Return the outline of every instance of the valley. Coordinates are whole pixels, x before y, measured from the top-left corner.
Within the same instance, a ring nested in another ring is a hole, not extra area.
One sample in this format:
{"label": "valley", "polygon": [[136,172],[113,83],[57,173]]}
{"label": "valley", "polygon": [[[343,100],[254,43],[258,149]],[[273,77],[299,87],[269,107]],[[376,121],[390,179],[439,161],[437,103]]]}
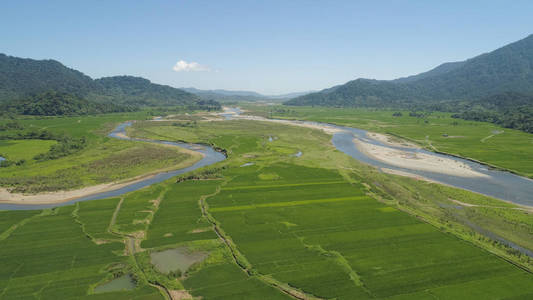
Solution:
{"label": "valley", "polygon": [[0,299],[225,300],[428,300],[533,300],[533,34],[532,1],[478,3],[465,1],[233,1],[6,1],[2,2],[0,65]]}
{"label": "valley", "polygon": [[[181,141],[210,145],[227,153],[227,159],[201,168],[128,193],[63,206],[32,210],[12,210],[0,212],[5,223],[0,242],[5,250],[18,248],[20,243],[46,251],[47,246],[70,251],[41,257],[43,263],[58,265],[38,272],[40,280],[20,291],[18,283],[28,279],[16,266],[30,264],[36,252],[16,255],[6,271],[10,279],[4,282],[2,289],[7,297],[11,293],[49,296],[54,290],[50,282],[68,289],[77,297],[117,296],[128,298],[131,292],[146,298],[185,296],[222,299],[246,298],[351,299],[355,294],[359,298],[422,298],[436,294],[444,298],[494,296],[494,286],[501,297],[527,295],[533,278],[527,270],[531,268],[528,255],[508,245],[533,248],[529,241],[530,209],[477,194],[413,178],[385,174],[335,149],[330,139],[340,131],[315,123],[303,126],[280,121],[249,117],[252,108],[240,119],[236,113],[189,113],[136,122],[113,133],[121,137],[135,137],[133,143],[142,143],[146,140]],[[150,264],[150,254],[178,248],[190,253],[204,253],[206,258],[185,269],[162,274]],[[106,266],[104,274],[79,268],[77,273],[89,280],[69,283],[51,274],[70,274],[61,265],[95,248],[91,252],[99,257],[107,253],[99,268]],[[81,250],[74,250],[69,243],[58,243],[50,233],[43,233],[39,239],[28,240],[36,225],[47,228],[54,222],[61,222],[60,228],[71,231],[71,239],[89,237]],[[134,283],[124,291],[108,291],[103,293],[95,286],[127,274]],[[508,282],[523,286],[518,294],[509,294],[510,290],[497,289]],[[220,284],[213,278],[235,278]],[[424,260],[411,254],[422,251]]]}

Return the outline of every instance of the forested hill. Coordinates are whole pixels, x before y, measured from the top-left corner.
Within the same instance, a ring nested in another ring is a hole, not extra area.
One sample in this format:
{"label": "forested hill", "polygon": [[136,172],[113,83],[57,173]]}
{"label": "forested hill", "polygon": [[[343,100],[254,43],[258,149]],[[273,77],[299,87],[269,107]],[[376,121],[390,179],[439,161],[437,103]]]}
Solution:
{"label": "forested hill", "polygon": [[66,67],[59,62],[54,60],[40,60],[26,59],[9,56],[0,53],[0,101],[10,100],[23,98],[26,96],[52,90],[59,92],[65,92],[80,96],[85,95],[92,91],[96,90],[97,86],[91,78],[78,71]]}
{"label": "forested hill", "polygon": [[164,85],[155,84],[146,79],[140,77],[126,76],[116,76],[112,77],[105,77],[94,81],[100,89],[90,94],[89,98],[100,101],[113,101],[120,104],[155,106],[182,105],[188,105],[200,101],[200,98],[183,90]]}
{"label": "forested hill", "polygon": [[0,102],[8,102],[18,100],[27,100],[36,95],[50,91],[54,91],[58,93],[65,93],[88,100],[95,100],[101,103],[110,103],[142,106],[191,105],[196,106],[200,103],[201,99],[195,95],[182,90],[167,86],[155,84],[144,78],[128,76],[107,77],[95,80],[76,70],[67,67],[55,60],[37,60],[14,57],[0,54]]}
{"label": "forested hill", "polygon": [[381,80],[359,79],[335,87],[292,99],[285,103],[291,105],[355,106],[369,106],[373,107],[386,106],[403,106],[414,103],[439,101],[440,100],[473,100],[510,91],[526,94],[533,94],[533,34],[524,39],[508,45],[489,53],[483,54],[462,62],[447,63],[427,72],[410,77],[387,81]]}
{"label": "forested hill", "polygon": [[216,89],[218,90],[202,90],[194,88],[180,88],[186,91],[196,95],[202,99],[207,100],[213,100],[221,102],[248,101],[280,102],[296,97],[307,94],[312,92],[296,92],[287,94],[271,95],[264,95],[256,92],[250,91],[239,91]]}
{"label": "forested hill", "polygon": [[105,113],[134,111],[137,107],[118,105],[111,103],[98,103],[82,99],[77,96],[62,92],[49,91],[44,93],[31,96],[25,99],[6,102],[0,105],[0,110],[9,113],[25,115],[56,116],[83,115]]}

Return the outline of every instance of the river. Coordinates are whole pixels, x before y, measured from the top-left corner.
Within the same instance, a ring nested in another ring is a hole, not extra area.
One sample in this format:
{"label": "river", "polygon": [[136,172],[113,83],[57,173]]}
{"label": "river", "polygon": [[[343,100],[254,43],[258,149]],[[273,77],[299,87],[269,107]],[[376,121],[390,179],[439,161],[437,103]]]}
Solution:
{"label": "river", "polygon": [[[418,175],[434,181],[475,192],[521,205],[533,206],[533,180],[508,172],[490,169],[485,165],[452,156],[434,153],[423,149],[391,146],[373,138],[366,130],[308,121],[282,120],[296,125],[307,124],[331,127],[341,131],[332,135],[332,144],[340,151],[364,163],[380,168],[386,168]],[[81,201],[100,199],[118,196],[168,179],[175,176],[224,160],[225,156],[209,146],[154,140],[130,138],[126,136],[126,127],[131,126],[132,122],[125,122],[116,127],[108,136],[119,139],[174,145],[203,153],[206,157],[189,167],[169,172],[160,173],[154,176],[116,190],[83,197],[59,204],[33,205],[0,204],[0,210],[33,209],[39,209],[67,205]],[[354,138],[387,148],[400,149],[404,151],[420,153],[454,160],[465,164],[474,170],[488,176],[480,177],[464,177],[400,167],[382,162],[372,158],[359,150],[354,143]],[[241,112],[240,108],[226,108],[227,112],[221,115],[227,120],[237,119]],[[264,121],[277,121],[272,119],[264,119]]]}
{"label": "river", "polygon": [[[310,121],[267,119],[264,118],[263,121],[282,121],[286,123],[291,123],[295,125],[308,125],[325,127],[329,127],[337,130],[338,132],[334,133],[331,140],[336,149],[361,162],[371,165],[380,169],[385,168],[415,174],[437,182],[475,192],[499,199],[522,205],[533,207],[533,180],[508,172],[491,169],[485,165],[479,163],[449,155],[441,154],[418,148],[403,147],[393,146],[382,142],[374,138],[365,130],[360,129]],[[455,161],[469,166],[472,170],[487,175],[482,177],[468,177],[456,176],[442,173],[423,171],[412,168],[400,167],[377,160],[360,151],[353,141],[355,139],[390,149],[396,149],[408,152],[425,154],[433,157],[442,158]],[[227,119],[238,119],[242,111],[238,108],[226,108],[226,113],[222,115]]]}
{"label": "river", "polygon": [[32,210],[50,208],[68,205],[82,201],[95,200],[119,196],[129,192],[135,191],[147,186],[164,181],[178,175],[222,161],[226,158],[224,154],[216,151],[211,147],[205,145],[191,144],[186,143],[144,139],[130,138],[126,136],[126,127],[132,126],[132,122],[126,122],[117,126],[109,135],[109,137],[125,140],[148,142],[160,144],[172,145],[184,148],[204,154],[203,158],[194,164],[188,167],[172,171],[159,173],[146,179],[130,184],[118,189],[82,197],[61,203],[49,204],[28,205],[10,204],[0,204],[0,210]]}

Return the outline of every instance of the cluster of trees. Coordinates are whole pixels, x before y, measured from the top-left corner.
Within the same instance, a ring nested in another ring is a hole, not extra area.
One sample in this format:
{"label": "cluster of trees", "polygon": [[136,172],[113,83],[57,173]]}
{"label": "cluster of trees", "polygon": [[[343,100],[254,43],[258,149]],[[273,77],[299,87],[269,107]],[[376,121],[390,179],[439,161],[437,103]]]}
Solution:
{"label": "cluster of trees", "polygon": [[0,132],[2,132],[10,130],[22,130],[24,127],[19,123],[15,121],[11,121],[3,124],[0,124]]}
{"label": "cluster of trees", "polygon": [[62,92],[49,91],[44,93],[31,96],[25,99],[6,103],[0,106],[5,111],[17,114],[28,115],[51,116],[81,115],[105,113],[118,112],[128,112],[138,110],[137,107],[116,105],[111,103],[97,103],[82,99],[74,95]]}
{"label": "cluster of trees", "polygon": [[529,133],[533,133],[533,107],[527,107],[523,106],[502,111],[494,111],[472,110],[466,110],[456,114],[452,115],[452,117],[467,120],[480,121],[494,123],[506,128],[510,128],[524,131]]}
{"label": "cluster of trees", "polygon": [[191,180],[203,180],[216,179],[220,178],[221,171],[227,169],[227,166],[222,166],[222,167],[210,169],[206,169],[199,172],[197,172],[187,176],[181,176],[176,179],[176,183],[178,183]]}
{"label": "cluster of trees", "polygon": [[22,159],[17,161],[5,160],[1,160],[0,163],[0,168],[3,167],[8,167],[13,165],[17,165],[18,166],[22,165],[26,163],[26,160],[24,159]]}
{"label": "cluster of trees", "polygon": [[39,154],[33,158],[38,161],[43,161],[57,159],[79,151],[86,147],[87,143],[86,137],[77,138],[73,138],[68,136],[63,136],[58,139],[58,143],[52,146],[48,152]]}
{"label": "cluster of trees", "polygon": [[[451,112],[453,118],[476,121],[488,122],[493,123],[506,128],[510,128],[533,133],[533,96],[514,92],[506,92],[493,95],[478,100],[470,101],[448,101],[426,104],[411,105],[407,108],[412,110],[409,114],[410,117],[425,118],[433,111]],[[401,112],[394,112],[392,116],[401,117]]]}
{"label": "cluster of trees", "polygon": [[197,122],[195,121],[189,122],[191,121],[186,121],[188,122],[173,122],[172,125],[177,127],[190,128],[196,128],[197,126]]}
{"label": "cluster of trees", "polygon": [[[0,140],[11,140],[32,139],[51,140],[55,140],[60,137],[45,129],[38,129],[32,128],[28,129],[18,123],[14,122],[10,124],[17,124],[18,127],[7,130],[0,130]],[[2,127],[6,125],[2,125]]]}
{"label": "cluster of trees", "polygon": [[459,101],[442,103],[438,105],[429,106],[429,109],[454,113],[451,117],[467,120],[480,121],[493,123],[503,127],[521,130],[526,132],[533,133],[533,96],[514,92],[504,92],[472,101]]}

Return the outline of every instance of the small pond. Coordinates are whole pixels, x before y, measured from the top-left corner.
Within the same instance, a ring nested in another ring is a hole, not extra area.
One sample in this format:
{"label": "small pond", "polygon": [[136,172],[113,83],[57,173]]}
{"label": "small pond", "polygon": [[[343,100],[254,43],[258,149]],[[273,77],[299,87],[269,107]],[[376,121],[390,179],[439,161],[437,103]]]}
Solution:
{"label": "small pond", "polygon": [[132,277],[128,274],[114,279],[108,282],[98,286],[94,289],[94,293],[101,293],[119,291],[129,290],[133,290],[136,286],[135,282],[134,282]]}
{"label": "small pond", "polygon": [[186,272],[189,268],[189,267],[196,263],[203,261],[209,255],[205,252],[193,252],[183,247],[178,248],[166,250],[164,251],[151,253],[151,262],[159,272],[166,274],[177,271]]}

